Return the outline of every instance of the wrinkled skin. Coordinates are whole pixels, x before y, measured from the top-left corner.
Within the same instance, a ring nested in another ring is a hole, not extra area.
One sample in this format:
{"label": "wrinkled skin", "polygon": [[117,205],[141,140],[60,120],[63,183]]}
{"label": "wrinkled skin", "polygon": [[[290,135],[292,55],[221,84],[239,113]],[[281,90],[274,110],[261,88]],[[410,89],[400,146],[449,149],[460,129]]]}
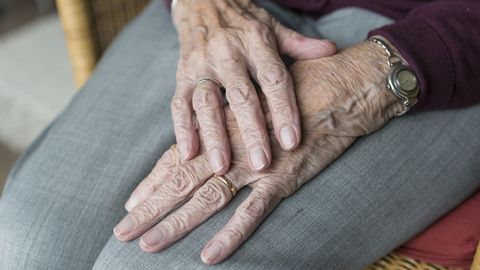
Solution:
{"label": "wrinkled skin", "polygon": [[[293,150],[299,145],[301,138],[301,126],[291,77],[279,55],[286,54],[296,59],[311,59],[331,55],[336,52],[335,45],[329,41],[308,38],[281,25],[263,9],[259,8],[249,0],[219,0],[213,1],[179,0],[173,12],[174,22],[179,34],[180,58],[178,63],[176,92],[171,104],[175,133],[182,159],[188,160],[198,155],[199,143],[197,124],[199,126],[211,168],[217,174],[223,174],[229,169],[231,158],[230,142],[226,132],[225,117],[222,111],[223,101],[220,86],[225,88],[226,96],[240,132],[242,141],[249,154],[244,157],[253,171],[260,171],[269,166],[272,157],[269,136],[267,132],[265,117],[250,76],[259,84],[266,98],[269,110],[273,112],[272,122],[275,136],[284,150]],[[213,83],[203,78],[209,78],[219,83]]]}
{"label": "wrinkled skin", "polygon": [[[248,184],[252,189],[251,193],[239,207],[229,222],[208,242],[201,255],[202,260],[209,264],[216,264],[225,259],[239,247],[281,200],[293,193],[343,153],[354,141],[357,137],[371,133],[385,125],[394,115],[402,109],[402,104],[385,88],[385,79],[389,69],[386,63],[384,52],[379,46],[370,42],[364,42],[345,50],[334,56],[316,60],[300,61],[294,64],[291,69],[296,88],[303,129],[303,141],[295,151],[284,152],[274,138],[271,115],[264,101],[262,102],[271,139],[273,159],[271,166],[261,173],[252,171],[245,160],[247,153],[232,111],[226,106],[225,111],[228,135],[232,143],[232,167],[225,175],[239,190]],[[231,192],[223,183],[212,177],[212,172],[209,167],[205,150],[201,147],[199,156],[191,161],[182,161],[175,145],[163,155],[148,177],[137,187],[125,205],[129,213],[114,230],[116,237],[122,241],[129,241],[141,235],[140,248],[148,252],[156,252],[166,248],[203,222],[226,205],[232,198]]]}

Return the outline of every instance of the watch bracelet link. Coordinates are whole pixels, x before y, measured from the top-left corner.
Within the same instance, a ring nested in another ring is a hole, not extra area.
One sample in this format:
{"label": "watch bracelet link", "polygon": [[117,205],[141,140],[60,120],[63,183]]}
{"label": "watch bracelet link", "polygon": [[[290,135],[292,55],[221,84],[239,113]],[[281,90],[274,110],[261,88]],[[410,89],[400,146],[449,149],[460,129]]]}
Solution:
{"label": "watch bracelet link", "polygon": [[[406,65],[402,63],[401,58],[395,54],[388,44],[379,38],[372,37],[368,40],[383,48],[388,58],[387,63],[392,70],[388,74],[386,85],[388,90],[401,100],[403,108],[401,112],[397,113],[396,116],[400,116],[404,114],[409,111],[409,109],[417,103],[417,96],[419,91],[418,87],[418,83],[414,71]],[[401,89],[401,83],[398,78],[400,72],[405,72],[413,74],[414,77],[412,81],[416,84],[410,86],[410,88],[406,89]]]}

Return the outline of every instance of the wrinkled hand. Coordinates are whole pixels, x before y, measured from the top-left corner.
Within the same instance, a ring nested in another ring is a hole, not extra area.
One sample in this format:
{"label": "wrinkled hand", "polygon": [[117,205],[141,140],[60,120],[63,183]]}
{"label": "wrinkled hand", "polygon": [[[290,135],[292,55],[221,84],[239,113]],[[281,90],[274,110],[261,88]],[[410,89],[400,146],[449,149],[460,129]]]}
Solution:
{"label": "wrinkled hand", "polygon": [[[301,145],[295,151],[285,152],[273,138],[272,121],[270,112],[265,112],[272,144],[273,161],[270,167],[261,173],[253,172],[245,161],[247,151],[244,146],[233,113],[229,108],[225,108],[228,135],[232,143],[232,165],[230,171],[225,174],[239,190],[247,184],[253,189],[231,219],[208,243],[201,254],[202,260],[209,264],[219,263],[235,251],[251,234],[262,221],[282,199],[290,195],[344,152],[347,147],[358,137],[372,132],[380,128],[402,108],[396,98],[385,89],[385,80],[388,69],[383,51],[373,43],[365,42],[345,50],[334,56],[317,60],[300,61],[293,66],[291,70],[296,86],[304,136]],[[114,229],[116,237],[122,241],[129,241],[141,235],[140,248],[148,252],[156,252],[168,247],[225,206],[232,198],[231,192],[223,183],[212,177],[204,149],[200,150],[201,155],[190,161],[181,160],[177,147],[173,147],[163,155],[148,177],[137,187],[125,205],[129,213]],[[265,109],[268,108],[261,99]]]}
{"label": "wrinkled hand", "polygon": [[[268,107],[273,113],[272,121],[276,137],[281,143],[282,149],[291,150],[297,147],[301,138],[300,121],[291,77],[278,53],[287,54],[296,59],[311,59],[333,54],[337,50],[332,42],[308,38],[281,25],[264,10],[258,7],[249,0],[221,0],[213,1],[179,0],[173,14],[175,24],[179,34],[180,48],[180,56],[177,73],[177,89],[171,105],[176,137],[181,156],[185,161],[197,156],[199,145],[197,130],[199,125],[211,168],[215,173],[221,175],[229,169],[231,158],[231,150],[225,127],[225,116],[223,112],[223,101],[220,86],[226,88],[226,97],[237,122],[243,143],[248,153],[245,158],[252,170],[259,171],[269,166],[271,159],[271,148],[264,115],[256,92],[250,76],[259,84],[267,99]],[[209,77],[213,81],[201,80]]]}

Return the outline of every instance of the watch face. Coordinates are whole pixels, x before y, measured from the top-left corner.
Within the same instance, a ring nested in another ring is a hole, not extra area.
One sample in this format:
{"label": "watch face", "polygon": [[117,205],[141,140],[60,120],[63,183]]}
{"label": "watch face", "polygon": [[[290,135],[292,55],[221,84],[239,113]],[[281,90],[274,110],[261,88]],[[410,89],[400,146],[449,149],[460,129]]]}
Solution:
{"label": "watch face", "polygon": [[402,64],[397,64],[399,65],[395,65],[389,74],[387,80],[387,85],[390,90],[397,96],[406,99],[412,99],[416,98],[419,92],[419,86],[418,80],[413,70],[407,66]]}
{"label": "watch face", "polygon": [[408,91],[412,91],[416,89],[418,85],[418,82],[416,76],[411,71],[407,69],[404,69],[397,73],[397,80],[398,84],[403,90]]}

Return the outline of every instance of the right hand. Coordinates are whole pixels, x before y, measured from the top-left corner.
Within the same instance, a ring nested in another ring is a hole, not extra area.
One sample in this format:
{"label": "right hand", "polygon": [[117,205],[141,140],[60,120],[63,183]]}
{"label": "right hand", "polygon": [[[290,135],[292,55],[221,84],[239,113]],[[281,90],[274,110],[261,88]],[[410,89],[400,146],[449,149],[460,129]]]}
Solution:
{"label": "right hand", "polygon": [[[230,168],[231,151],[229,139],[226,132],[221,87],[226,88],[226,97],[239,127],[243,143],[248,153],[246,158],[252,171],[260,171],[268,167],[271,161],[271,149],[263,110],[250,76],[258,82],[267,100],[269,110],[272,114],[272,119],[275,136],[283,150],[293,150],[299,145],[301,138],[300,120],[292,80],[288,71],[278,53],[284,53],[298,60],[318,58],[336,53],[336,47],[331,41],[312,39],[284,27],[264,10],[258,7],[249,0],[217,0],[213,1],[179,0],[173,12],[173,19],[179,34],[180,54],[176,78],[177,83],[176,92],[171,105],[176,138],[182,160],[190,160],[198,154],[199,144],[198,129],[202,132],[211,170],[220,175],[226,172]],[[211,79],[196,83],[203,78]]]}

